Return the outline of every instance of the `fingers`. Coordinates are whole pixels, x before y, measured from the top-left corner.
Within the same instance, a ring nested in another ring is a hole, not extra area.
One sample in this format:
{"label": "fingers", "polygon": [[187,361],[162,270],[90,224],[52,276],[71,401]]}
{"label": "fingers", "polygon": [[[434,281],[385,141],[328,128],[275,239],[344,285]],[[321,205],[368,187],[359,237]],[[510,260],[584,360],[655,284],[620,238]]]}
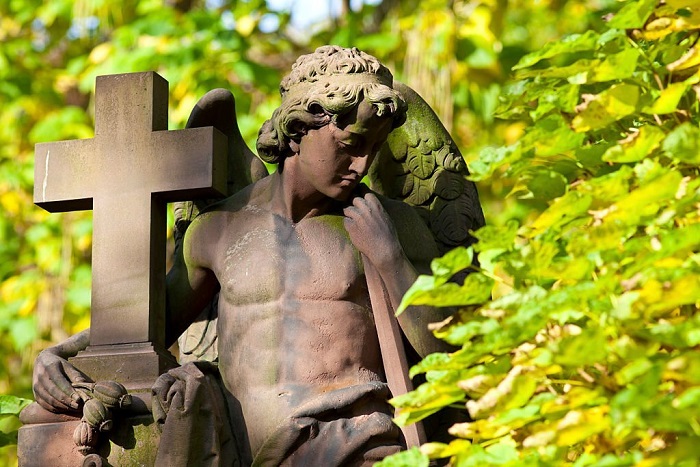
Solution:
{"label": "fingers", "polygon": [[58,363],[54,363],[47,368],[48,379],[54,384],[46,385],[46,386],[52,396],[64,402],[69,404],[76,409],[79,407],[80,397],[71,384],[74,381],[81,382],[86,379],[80,373],[80,379],[76,381],[70,375],[78,375],[78,370],[71,366],[64,366]]}
{"label": "fingers", "polygon": [[69,412],[77,410],[79,407],[77,404],[64,394],[59,393],[55,395],[48,389],[56,387],[49,385],[48,388],[41,384],[37,384],[33,388],[37,403],[44,408],[52,412]]}
{"label": "fingers", "polygon": [[[71,380],[66,373],[63,364],[58,358],[54,361],[50,358],[46,357],[44,362],[36,367],[35,371],[33,388],[37,401],[42,407],[55,412],[77,410],[80,406],[80,397],[71,384]],[[66,361],[66,367],[73,368]]]}

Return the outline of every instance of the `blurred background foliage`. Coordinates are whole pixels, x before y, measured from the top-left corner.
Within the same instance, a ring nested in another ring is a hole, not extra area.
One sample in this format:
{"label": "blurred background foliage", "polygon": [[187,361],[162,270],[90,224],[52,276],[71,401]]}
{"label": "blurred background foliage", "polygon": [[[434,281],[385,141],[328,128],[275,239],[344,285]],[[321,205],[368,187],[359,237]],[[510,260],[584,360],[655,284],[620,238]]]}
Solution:
{"label": "blurred background foliage", "polygon": [[[525,131],[525,122],[494,118],[500,96],[510,77],[512,67],[527,54],[564,35],[599,27],[605,15],[620,8],[615,0],[389,0],[324,2],[328,15],[309,14],[323,2],[196,0],[5,0],[0,3],[0,349],[0,394],[31,398],[31,363],[41,349],[89,326],[91,227],[91,213],[48,214],[32,204],[34,143],[93,136],[93,90],[96,75],[155,70],[170,82],[170,129],[182,128],[194,104],[207,91],[218,86],[230,89],[236,97],[239,125],[248,144],[253,148],[258,128],[280,101],[276,86],[298,56],[326,43],[357,47],[376,56],[394,71],[395,77],[415,88],[436,110],[471,164],[484,148],[514,144]],[[525,221],[540,201],[508,196],[515,184],[514,178],[493,176],[479,186],[488,224],[503,225],[510,220]],[[0,432],[10,434],[0,440],[0,445],[10,443],[16,424],[17,400],[0,406]],[[0,464],[14,463],[14,446],[0,447]]]}

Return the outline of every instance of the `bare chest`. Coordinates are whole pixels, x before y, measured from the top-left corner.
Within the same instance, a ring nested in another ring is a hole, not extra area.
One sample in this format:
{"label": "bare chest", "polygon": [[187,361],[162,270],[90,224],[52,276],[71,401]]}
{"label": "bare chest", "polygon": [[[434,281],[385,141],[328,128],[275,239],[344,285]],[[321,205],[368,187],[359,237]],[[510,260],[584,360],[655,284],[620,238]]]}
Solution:
{"label": "bare chest", "polygon": [[362,302],[367,293],[360,256],[348,237],[340,216],[323,216],[306,220],[294,225],[279,217],[270,215],[253,223],[234,237],[225,240],[220,247],[221,254],[216,263],[215,272],[220,283],[222,296],[230,305],[237,306],[261,304],[279,300],[321,301],[343,301]]}

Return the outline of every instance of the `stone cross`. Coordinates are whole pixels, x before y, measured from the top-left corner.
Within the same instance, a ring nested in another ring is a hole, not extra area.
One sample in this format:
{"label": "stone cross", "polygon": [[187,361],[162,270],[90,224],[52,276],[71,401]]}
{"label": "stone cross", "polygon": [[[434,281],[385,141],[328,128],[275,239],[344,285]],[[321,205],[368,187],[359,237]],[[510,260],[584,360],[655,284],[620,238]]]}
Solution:
{"label": "stone cross", "polygon": [[35,151],[35,203],[50,212],[93,209],[92,298],[90,348],[149,343],[163,349],[165,333],[165,277],[166,203],[198,197],[214,197],[226,191],[226,137],[213,127],[168,131],[168,82],[155,72],[144,72],[97,77],[95,96],[95,137],[90,139],[37,144]]}

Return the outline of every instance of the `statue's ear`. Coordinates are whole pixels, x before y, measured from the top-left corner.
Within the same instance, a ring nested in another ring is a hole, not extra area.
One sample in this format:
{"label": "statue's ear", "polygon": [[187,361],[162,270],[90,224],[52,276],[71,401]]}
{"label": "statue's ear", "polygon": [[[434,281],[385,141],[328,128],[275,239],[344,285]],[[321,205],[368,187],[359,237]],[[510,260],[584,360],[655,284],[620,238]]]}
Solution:
{"label": "statue's ear", "polygon": [[[295,138],[297,139],[290,139],[289,143],[289,147],[292,153],[294,154],[298,154],[300,150],[300,138]],[[298,139],[299,141],[296,140]]]}

